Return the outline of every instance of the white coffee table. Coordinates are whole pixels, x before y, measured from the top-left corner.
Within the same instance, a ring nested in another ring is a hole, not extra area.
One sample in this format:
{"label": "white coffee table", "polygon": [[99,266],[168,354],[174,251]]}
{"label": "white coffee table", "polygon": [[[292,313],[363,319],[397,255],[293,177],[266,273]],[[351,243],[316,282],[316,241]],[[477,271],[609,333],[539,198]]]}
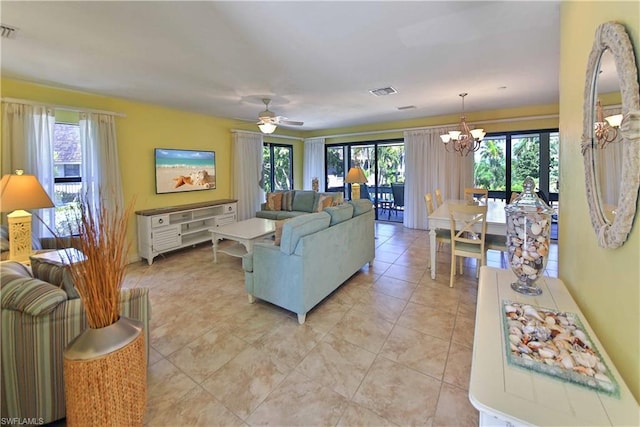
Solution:
{"label": "white coffee table", "polygon": [[[218,250],[231,256],[240,257],[247,253],[252,251],[254,243],[259,240],[271,235],[275,232],[275,221],[261,218],[253,218],[246,220],[208,229],[212,234],[212,239],[214,259],[214,263],[217,263],[217,254]],[[236,241],[236,245],[218,249],[218,240],[225,239]]]}

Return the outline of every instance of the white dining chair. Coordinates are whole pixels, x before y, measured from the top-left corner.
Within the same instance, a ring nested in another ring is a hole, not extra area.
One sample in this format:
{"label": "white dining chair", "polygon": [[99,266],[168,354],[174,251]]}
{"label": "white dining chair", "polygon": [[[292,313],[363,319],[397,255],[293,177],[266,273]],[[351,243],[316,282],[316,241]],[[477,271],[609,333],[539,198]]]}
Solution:
{"label": "white dining chair", "polygon": [[443,204],[443,198],[440,189],[436,189],[435,192],[435,194],[436,206],[439,207]]}
{"label": "white dining chair", "polygon": [[[448,230],[436,229],[435,231],[436,233],[437,251],[439,251],[443,243],[450,244],[451,240],[450,232]],[[427,193],[424,197],[427,210],[427,214],[430,215],[434,212],[434,208],[433,201],[431,193]]]}
{"label": "white dining chair", "polygon": [[[451,204],[449,206],[451,251],[451,264],[450,287],[453,287],[454,280],[456,273],[456,263],[458,257],[466,257],[478,259],[476,270],[476,278],[479,277],[479,267],[486,264],[486,259],[485,240],[487,224],[486,225],[487,205],[477,205]],[[460,258],[460,273],[463,274],[463,260]]]}
{"label": "white dining chair", "polygon": [[487,205],[488,201],[488,189],[480,188],[466,187],[464,190],[464,197],[466,201],[472,202],[477,200],[477,198],[484,199],[484,205]]}

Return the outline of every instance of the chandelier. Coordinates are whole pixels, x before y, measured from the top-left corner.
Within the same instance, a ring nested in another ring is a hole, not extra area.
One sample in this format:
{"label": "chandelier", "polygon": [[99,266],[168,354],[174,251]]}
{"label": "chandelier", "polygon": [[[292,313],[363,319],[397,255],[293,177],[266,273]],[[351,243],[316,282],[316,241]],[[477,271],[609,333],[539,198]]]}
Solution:
{"label": "chandelier", "polygon": [[604,149],[608,144],[616,140],[618,132],[618,128],[621,124],[623,118],[622,114],[613,115],[605,117],[600,100],[598,100],[596,104],[596,120],[594,124],[594,131],[598,146],[600,149]]}
{"label": "chandelier", "polygon": [[470,130],[466,122],[466,118],[464,114],[464,97],[468,95],[467,93],[462,93],[458,95],[462,98],[462,113],[458,131],[450,131],[446,134],[440,135],[442,141],[445,145],[446,150],[449,151],[449,146],[451,146],[455,152],[465,156],[472,152],[478,151],[480,143],[486,134],[483,129],[476,129]]}

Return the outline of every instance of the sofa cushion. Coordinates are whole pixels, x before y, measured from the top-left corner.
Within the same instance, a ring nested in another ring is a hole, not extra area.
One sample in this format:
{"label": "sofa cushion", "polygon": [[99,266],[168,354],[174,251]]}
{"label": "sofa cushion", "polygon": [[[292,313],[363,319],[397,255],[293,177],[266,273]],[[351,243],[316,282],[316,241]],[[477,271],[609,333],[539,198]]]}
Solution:
{"label": "sofa cushion", "polygon": [[47,261],[47,260],[35,257],[30,257],[31,267],[33,276],[38,279],[63,289],[67,293],[68,299],[75,299],[80,297],[74,285],[68,268]]}
{"label": "sofa cushion", "polygon": [[327,228],[329,225],[331,217],[327,212],[319,212],[306,215],[302,215],[291,219],[284,224],[280,248],[281,252],[288,254],[292,254],[295,250],[300,238]]}
{"label": "sofa cushion", "polygon": [[283,192],[282,205],[281,209],[284,211],[292,211],[293,209],[293,200],[295,191],[291,190],[292,191],[285,191]]}
{"label": "sofa cushion", "polygon": [[357,200],[352,200],[348,203],[352,205],[354,209],[353,216],[354,217],[358,216],[371,210],[373,206],[372,202],[370,200],[366,199],[355,199]]}
{"label": "sofa cushion", "polygon": [[292,209],[294,211],[301,211],[310,213],[314,212],[314,205],[316,194],[315,192],[311,191],[296,190],[294,195]]}
{"label": "sofa cushion", "polygon": [[330,222],[330,226],[332,226],[349,219],[353,217],[354,208],[353,205],[348,204],[345,204],[326,208],[324,211],[329,214],[331,218]]}
{"label": "sofa cushion", "polygon": [[273,211],[277,211],[281,210],[282,206],[282,199],[283,195],[281,191],[276,193],[267,193],[267,200],[265,208],[267,210]]}

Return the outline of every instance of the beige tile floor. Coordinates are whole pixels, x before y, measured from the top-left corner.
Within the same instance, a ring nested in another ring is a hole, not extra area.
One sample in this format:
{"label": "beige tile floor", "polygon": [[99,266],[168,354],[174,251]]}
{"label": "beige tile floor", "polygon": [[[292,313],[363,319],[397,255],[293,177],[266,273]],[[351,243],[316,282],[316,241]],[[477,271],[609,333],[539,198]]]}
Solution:
{"label": "beige tile floor", "polygon": [[[446,245],[438,255],[438,278],[432,281],[427,266],[429,248],[427,231],[406,229],[400,224],[376,223],[376,258],[309,313],[305,325],[298,325],[295,314],[264,302],[249,304],[246,296],[240,259],[219,254],[219,264],[213,264],[211,246],[206,244],[158,257],[151,266],[141,262],[128,266],[125,287],[149,287],[152,309],[147,411],[144,423],[149,426],[277,425],[282,426],[384,426],[388,425],[473,426],[478,425],[478,413],[469,403],[468,394],[477,290],[474,260],[468,260],[464,275],[458,277],[454,288],[449,288],[449,253]],[[557,248],[554,244],[547,274],[557,276]],[[499,252],[489,252],[488,264],[499,267],[502,259]]]}

